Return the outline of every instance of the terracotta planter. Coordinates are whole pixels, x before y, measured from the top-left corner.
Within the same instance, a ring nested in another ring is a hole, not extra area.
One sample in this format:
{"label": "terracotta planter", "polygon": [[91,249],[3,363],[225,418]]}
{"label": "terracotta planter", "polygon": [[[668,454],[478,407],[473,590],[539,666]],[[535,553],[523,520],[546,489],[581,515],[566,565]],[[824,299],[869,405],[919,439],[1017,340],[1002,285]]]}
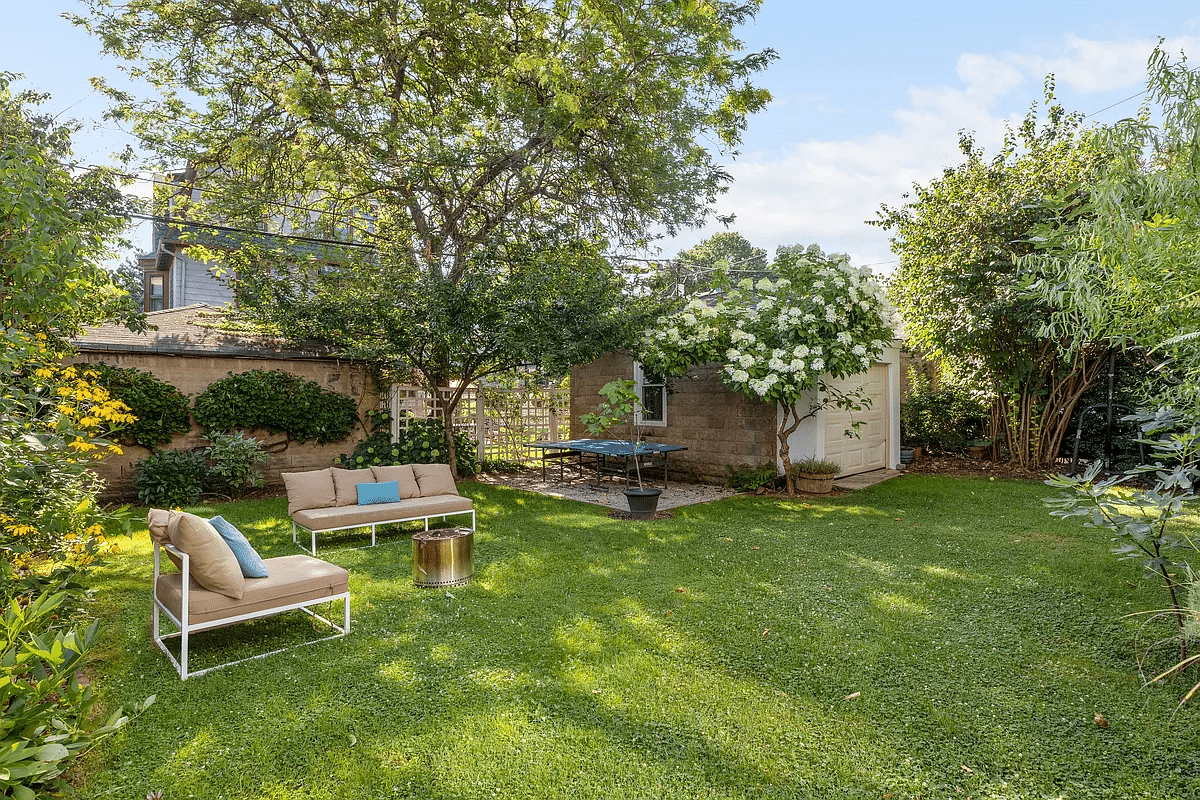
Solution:
{"label": "terracotta planter", "polygon": [[833,484],[836,476],[831,474],[802,473],[798,472],[793,475],[796,490],[808,493],[822,494],[832,492]]}
{"label": "terracotta planter", "polygon": [[973,445],[968,447],[967,451],[969,456],[974,459],[984,459],[987,452],[990,448],[989,446],[981,445]]}

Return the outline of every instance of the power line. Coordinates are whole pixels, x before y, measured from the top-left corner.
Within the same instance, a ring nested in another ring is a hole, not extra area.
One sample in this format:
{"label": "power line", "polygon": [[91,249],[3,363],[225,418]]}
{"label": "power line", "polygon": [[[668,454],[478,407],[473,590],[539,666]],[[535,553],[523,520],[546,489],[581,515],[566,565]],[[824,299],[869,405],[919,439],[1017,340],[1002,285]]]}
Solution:
{"label": "power line", "polygon": [[1082,119],[1087,119],[1131,100],[1145,94],[1150,90],[1144,89],[1130,96],[1118,101],[1095,112],[1085,115]]}
{"label": "power line", "polygon": [[374,250],[375,246],[371,244],[328,239],[291,234],[276,233],[216,224],[212,223],[193,222],[157,215],[132,212],[127,216],[138,219],[180,227],[202,228],[222,232],[249,234],[254,236],[288,240],[312,244],[318,244]]}

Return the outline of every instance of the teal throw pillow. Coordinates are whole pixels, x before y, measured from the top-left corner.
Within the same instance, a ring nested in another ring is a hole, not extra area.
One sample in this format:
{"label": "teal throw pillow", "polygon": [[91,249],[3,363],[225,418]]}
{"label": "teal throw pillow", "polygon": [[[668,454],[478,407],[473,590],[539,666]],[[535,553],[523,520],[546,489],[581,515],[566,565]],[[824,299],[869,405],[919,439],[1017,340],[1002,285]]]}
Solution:
{"label": "teal throw pillow", "polygon": [[400,502],[399,485],[398,481],[394,481],[375,483],[363,483],[357,484],[358,505]]}
{"label": "teal throw pillow", "polygon": [[244,577],[253,578],[268,578],[268,570],[263,560],[250,544],[244,535],[233,525],[218,515],[211,519],[210,523],[217,531],[233,553]]}

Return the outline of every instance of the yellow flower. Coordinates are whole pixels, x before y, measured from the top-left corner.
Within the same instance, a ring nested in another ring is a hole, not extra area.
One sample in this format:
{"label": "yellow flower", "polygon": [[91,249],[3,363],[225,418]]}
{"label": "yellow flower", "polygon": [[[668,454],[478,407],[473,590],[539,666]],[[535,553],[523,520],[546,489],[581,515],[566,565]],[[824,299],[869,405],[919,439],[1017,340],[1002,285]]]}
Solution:
{"label": "yellow flower", "polygon": [[88,452],[95,449],[97,446],[81,438],[77,438],[68,444],[70,448],[80,452]]}
{"label": "yellow flower", "polygon": [[48,380],[52,378],[54,374],[53,370],[46,367],[42,367],[34,370],[34,376],[40,380]]}

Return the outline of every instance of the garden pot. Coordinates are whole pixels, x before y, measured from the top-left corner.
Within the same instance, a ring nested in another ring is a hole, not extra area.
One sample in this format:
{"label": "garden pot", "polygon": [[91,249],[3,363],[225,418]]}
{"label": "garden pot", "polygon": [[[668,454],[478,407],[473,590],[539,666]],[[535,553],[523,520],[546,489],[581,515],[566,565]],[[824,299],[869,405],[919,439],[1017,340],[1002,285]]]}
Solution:
{"label": "garden pot", "polygon": [[923,452],[923,446],[919,445],[915,445],[911,447],[912,451],[913,462],[918,461],[922,458]]}
{"label": "garden pot", "polygon": [[657,488],[628,488],[623,490],[628,502],[630,512],[633,517],[639,519],[650,519],[654,517],[662,490]]}
{"label": "garden pot", "polygon": [[915,459],[913,447],[904,446],[900,448],[900,460],[902,464],[911,464]]}
{"label": "garden pot", "polygon": [[989,449],[989,446],[973,445],[968,447],[968,454],[970,458],[982,460]]}
{"label": "garden pot", "polygon": [[825,473],[819,474],[796,472],[794,476],[796,490],[808,493],[824,494],[832,491],[835,475]]}

